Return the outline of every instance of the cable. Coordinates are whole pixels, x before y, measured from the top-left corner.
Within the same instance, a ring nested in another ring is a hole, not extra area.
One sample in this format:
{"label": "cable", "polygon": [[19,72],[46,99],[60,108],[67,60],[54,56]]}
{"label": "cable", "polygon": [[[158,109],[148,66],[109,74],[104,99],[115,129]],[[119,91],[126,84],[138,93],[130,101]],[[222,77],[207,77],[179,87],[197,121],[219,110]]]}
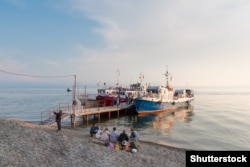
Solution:
{"label": "cable", "polygon": [[18,73],[10,72],[0,69],[0,73],[1,72],[13,75],[20,76],[32,77],[41,78],[55,78],[70,77],[74,76],[76,75],[71,75],[57,76],[42,76],[36,75],[22,74]]}

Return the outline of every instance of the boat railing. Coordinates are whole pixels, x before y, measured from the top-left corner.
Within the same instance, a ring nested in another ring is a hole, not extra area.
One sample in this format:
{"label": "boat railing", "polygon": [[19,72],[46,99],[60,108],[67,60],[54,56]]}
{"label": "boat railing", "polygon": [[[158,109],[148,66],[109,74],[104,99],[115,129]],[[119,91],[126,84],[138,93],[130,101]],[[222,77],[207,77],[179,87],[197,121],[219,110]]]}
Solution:
{"label": "boat railing", "polygon": [[153,93],[149,94],[146,94],[146,97],[149,98],[160,98],[160,95],[156,94],[151,94]]}
{"label": "boat railing", "polygon": [[97,94],[81,94],[77,96],[80,97],[88,99],[96,99]]}

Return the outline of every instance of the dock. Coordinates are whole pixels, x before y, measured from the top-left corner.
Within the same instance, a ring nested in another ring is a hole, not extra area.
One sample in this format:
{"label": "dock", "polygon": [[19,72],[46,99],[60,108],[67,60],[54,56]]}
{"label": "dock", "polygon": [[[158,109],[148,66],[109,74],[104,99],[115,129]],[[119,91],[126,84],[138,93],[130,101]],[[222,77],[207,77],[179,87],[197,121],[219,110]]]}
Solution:
{"label": "dock", "polygon": [[74,126],[76,117],[77,118],[82,117],[84,123],[88,124],[89,118],[92,115],[97,117],[98,118],[98,122],[100,122],[101,116],[105,114],[108,118],[109,120],[111,117],[111,113],[116,113],[116,114],[119,119],[120,115],[120,112],[123,111],[128,112],[134,105],[132,104],[122,103],[118,105],[108,106],[102,106],[84,105],[86,106],[78,105],[77,104],[74,106],[70,104],[72,103],[61,103],[53,107],[48,110],[41,113],[41,124],[46,125],[52,125],[50,126],[56,125],[54,112],[59,112],[61,109],[63,113],[61,121],[70,120],[71,120],[71,125]]}

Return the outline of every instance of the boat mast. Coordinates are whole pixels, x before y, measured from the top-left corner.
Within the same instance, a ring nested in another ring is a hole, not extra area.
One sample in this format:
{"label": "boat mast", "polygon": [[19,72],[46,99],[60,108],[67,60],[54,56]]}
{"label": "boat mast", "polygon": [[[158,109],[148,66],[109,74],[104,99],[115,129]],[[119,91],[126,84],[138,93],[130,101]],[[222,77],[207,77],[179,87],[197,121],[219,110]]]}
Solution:
{"label": "boat mast", "polygon": [[141,72],[139,76],[140,82],[141,85],[142,83],[143,78],[144,80],[144,76]]}
{"label": "boat mast", "polygon": [[166,71],[164,75],[165,75],[166,79],[166,88],[169,88],[170,87],[169,82],[168,74],[169,76],[168,71],[168,67],[166,67]]}
{"label": "boat mast", "polygon": [[119,86],[119,78],[120,72],[118,67],[117,72],[117,85],[116,83],[118,89]]}

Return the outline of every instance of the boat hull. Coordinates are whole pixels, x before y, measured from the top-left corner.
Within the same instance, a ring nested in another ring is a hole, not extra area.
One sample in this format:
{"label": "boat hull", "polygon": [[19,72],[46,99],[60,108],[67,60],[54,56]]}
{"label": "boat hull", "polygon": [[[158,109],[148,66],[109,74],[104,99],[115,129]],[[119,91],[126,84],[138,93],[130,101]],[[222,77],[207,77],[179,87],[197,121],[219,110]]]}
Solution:
{"label": "boat hull", "polygon": [[186,107],[191,104],[191,103],[193,99],[189,99],[184,101],[179,101],[165,102],[153,101],[141,99],[135,99],[134,102],[135,107],[138,114],[138,115],[149,114],[159,113],[171,110],[177,110],[175,109]]}

